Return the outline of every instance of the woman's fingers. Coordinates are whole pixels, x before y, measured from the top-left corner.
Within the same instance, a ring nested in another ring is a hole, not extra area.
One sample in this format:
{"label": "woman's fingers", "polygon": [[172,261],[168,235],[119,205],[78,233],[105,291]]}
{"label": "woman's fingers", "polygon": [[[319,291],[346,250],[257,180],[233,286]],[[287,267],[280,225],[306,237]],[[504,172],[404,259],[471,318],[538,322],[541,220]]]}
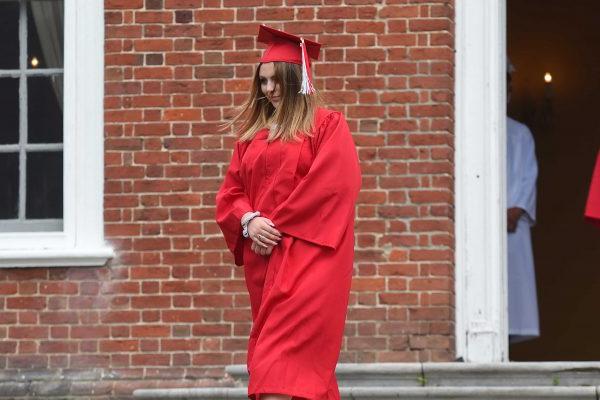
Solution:
{"label": "woman's fingers", "polygon": [[262,247],[276,246],[282,237],[280,232],[272,226],[274,224],[269,219],[261,217],[257,217],[251,221],[248,227],[249,232],[250,236],[257,246]]}
{"label": "woman's fingers", "polygon": [[266,222],[267,226],[265,229],[265,230],[274,235],[281,237],[281,233],[276,229],[274,223],[270,220],[266,218],[264,218],[265,222]]}
{"label": "woman's fingers", "polygon": [[266,218],[260,217],[255,217],[249,224],[248,229],[250,234],[256,233],[260,233],[264,234],[267,232],[272,235],[277,237],[281,237],[281,233],[275,228],[272,222]]}
{"label": "woman's fingers", "polygon": [[265,224],[258,227],[257,231],[264,236],[271,238],[273,240],[279,240],[281,237],[281,233],[277,230]]}
{"label": "woman's fingers", "polygon": [[257,254],[263,256],[267,256],[271,254],[273,249],[273,246],[267,246],[265,247],[260,245],[253,241],[251,244],[251,250]]}
{"label": "woman's fingers", "polygon": [[267,234],[266,232],[263,236],[263,234],[260,233],[256,235],[256,240],[258,244],[264,246],[262,247],[270,246],[274,246],[278,244],[277,240],[270,239],[271,235]]}
{"label": "woman's fingers", "polygon": [[267,225],[266,225],[263,230],[263,231],[268,233],[274,237],[275,238],[281,238],[281,234],[278,230],[271,226]]}
{"label": "woman's fingers", "polygon": [[269,247],[259,247],[259,254],[264,256],[268,255],[268,251]]}
{"label": "woman's fingers", "polygon": [[282,235],[281,234],[278,230],[272,227],[267,224],[263,225],[261,225],[260,228],[259,232],[264,236],[272,240],[278,241],[280,240]]}
{"label": "woman's fingers", "polygon": [[252,250],[257,254],[259,255],[263,255],[263,249],[265,248],[253,242],[252,246]]}

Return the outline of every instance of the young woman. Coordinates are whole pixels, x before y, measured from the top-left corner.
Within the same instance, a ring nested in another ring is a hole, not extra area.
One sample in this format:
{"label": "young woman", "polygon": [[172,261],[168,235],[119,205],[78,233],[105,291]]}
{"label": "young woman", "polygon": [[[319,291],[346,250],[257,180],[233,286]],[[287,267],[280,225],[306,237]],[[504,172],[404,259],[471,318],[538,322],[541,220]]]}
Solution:
{"label": "young woman", "polygon": [[230,165],[217,197],[217,220],[237,265],[244,265],[245,278],[250,298],[253,323],[248,345],[249,398],[256,400],[303,399],[326,400],[340,399],[334,372],[341,346],[353,267],[354,243],[353,225],[355,204],[361,181],[357,153],[347,124],[342,114],[319,107],[319,98],[311,84],[309,58],[317,59],[320,45],[261,25],[258,40],[268,45],[257,68],[248,99],[235,119],[239,133]]}

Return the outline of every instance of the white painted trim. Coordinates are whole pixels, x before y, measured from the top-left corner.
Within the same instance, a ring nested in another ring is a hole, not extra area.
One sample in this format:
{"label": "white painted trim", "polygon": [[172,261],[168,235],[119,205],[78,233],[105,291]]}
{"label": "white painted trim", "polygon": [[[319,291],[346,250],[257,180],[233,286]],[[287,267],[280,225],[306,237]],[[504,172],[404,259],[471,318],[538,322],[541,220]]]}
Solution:
{"label": "white painted trim", "polygon": [[65,266],[96,266],[105,264],[108,259],[113,257],[113,249],[106,247],[102,248],[86,249],[76,249],[78,248],[60,250],[48,249],[31,251],[31,250],[0,251],[0,267],[42,267]]}
{"label": "white painted trim", "polygon": [[505,67],[506,21],[504,0],[461,0],[456,3],[456,80],[455,95],[456,117],[456,203],[456,330],[457,356],[469,362],[492,362],[507,361],[508,341],[506,263],[505,135],[506,97]]}
{"label": "white painted trim", "polygon": [[78,266],[103,265],[113,254],[113,250],[104,243],[103,196],[104,150],[103,146],[104,56],[104,9],[103,0],[65,0],[64,91],[64,231],[51,233],[0,233],[0,267],[23,266]]}

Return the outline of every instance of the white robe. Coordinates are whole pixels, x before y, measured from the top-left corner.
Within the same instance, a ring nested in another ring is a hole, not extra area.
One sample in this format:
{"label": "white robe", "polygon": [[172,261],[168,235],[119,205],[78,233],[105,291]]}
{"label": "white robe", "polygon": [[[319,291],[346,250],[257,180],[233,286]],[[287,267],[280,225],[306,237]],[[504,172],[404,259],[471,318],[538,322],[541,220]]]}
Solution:
{"label": "white robe", "polygon": [[538,171],[533,137],[528,127],[508,117],[507,120],[507,208],[516,207],[522,208],[525,212],[518,221],[517,230],[513,233],[508,233],[508,293],[509,315],[509,333],[512,343],[540,336],[535,274],[530,232],[530,227],[535,223],[536,215],[536,181]]}

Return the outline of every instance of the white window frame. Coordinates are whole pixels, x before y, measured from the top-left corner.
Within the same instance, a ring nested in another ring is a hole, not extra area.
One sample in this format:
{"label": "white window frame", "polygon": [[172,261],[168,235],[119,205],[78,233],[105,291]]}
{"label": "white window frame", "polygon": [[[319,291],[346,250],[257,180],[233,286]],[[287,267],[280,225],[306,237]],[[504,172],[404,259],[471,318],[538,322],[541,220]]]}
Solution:
{"label": "white window frame", "polygon": [[456,212],[456,348],[457,356],[468,362],[500,362],[508,360],[508,330],[506,262],[506,191],[505,172],[506,132],[506,0],[458,0],[456,4],[456,84],[455,88],[456,128],[455,202]]}
{"label": "white window frame", "polygon": [[19,172],[17,180],[18,205],[16,218],[0,220],[0,232],[28,232],[55,231],[62,230],[63,224],[63,218],[26,218],[27,198],[27,157],[37,152],[50,152],[63,154],[63,145],[62,141],[58,143],[47,142],[41,143],[28,143],[29,121],[29,92],[28,87],[31,83],[30,78],[39,77],[51,78],[59,76],[62,78],[64,72],[62,65],[43,68],[36,68],[29,64],[29,56],[28,39],[33,21],[28,21],[27,10],[27,0],[12,0],[18,7],[18,41],[19,53],[18,68],[0,70],[0,78],[16,78],[19,86],[19,117],[18,137],[16,143],[0,145],[0,152],[18,155],[18,166]]}
{"label": "white window frame", "polygon": [[104,243],[103,201],[104,157],[103,135],[104,125],[103,109],[104,93],[104,9],[103,0],[64,0],[65,17],[64,48],[64,141],[63,160],[64,164],[63,179],[63,232],[0,232],[0,267],[87,266],[103,265],[113,254],[113,249]]}

